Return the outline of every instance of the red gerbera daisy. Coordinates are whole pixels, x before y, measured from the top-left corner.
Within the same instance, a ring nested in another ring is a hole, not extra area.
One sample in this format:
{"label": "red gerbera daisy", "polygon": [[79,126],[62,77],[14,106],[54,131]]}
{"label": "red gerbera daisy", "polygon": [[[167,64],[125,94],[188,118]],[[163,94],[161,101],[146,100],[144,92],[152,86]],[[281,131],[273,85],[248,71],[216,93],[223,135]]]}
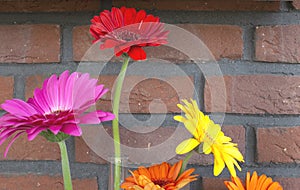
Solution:
{"label": "red gerbera daisy", "polygon": [[100,40],[102,43],[100,49],[110,48],[114,47],[115,55],[118,56],[122,55],[124,53],[129,55],[132,59],[137,60],[142,60],[146,59],[146,54],[142,47],[149,46],[158,46],[162,44],[166,44],[168,31],[164,31],[164,24],[159,21],[159,17],[156,17],[150,14],[147,15],[145,11],[141,10],[137,12],[135,8],[125,8],[127,7],[117,8],[113,7],[110,11],[106,10],[101,12],[99,16],[95,16],[91,21],[90,32],[95,39],[93,42],[97,42]]}

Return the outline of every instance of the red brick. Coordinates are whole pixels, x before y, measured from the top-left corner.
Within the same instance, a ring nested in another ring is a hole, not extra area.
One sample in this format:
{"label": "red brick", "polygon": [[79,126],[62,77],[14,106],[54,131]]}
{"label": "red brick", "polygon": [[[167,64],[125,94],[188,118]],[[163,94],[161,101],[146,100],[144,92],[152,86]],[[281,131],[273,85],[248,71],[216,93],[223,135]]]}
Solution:
{"label": "red brick", "polygon": [[293,0],[292,5],[293,3],[294,8],[299,10],[300,8],[300,0]]}
{"label": "red brick", "polygon": [[273,62],[281,62],[296,63],[300,63],[300,53],[299,49],[300,45],[300,35],[299,37],[300,29],[300,25],[286,25],[284,26],[267,26],[257,27],[256,32],[256,60],[260,61]]}
{"label": "red brick", "polygon": [[[177,108],[176,104],[179,103],[180,99],[186,99],[192,97],[194,92],[193,79],[186,77],[170,77],[163,80],[156,79],[150,78],[149,79],[142,76],[127,76],[123,84],[120,108],[120,113],[156,113],[177,112],[181,111]],[[32,96],[34,89],[38,87],[40,88],[45,77],[46,76],[36,75],[35,76],[31,76],[26,79],[25,97],[26,99]],[[110,90],[97,104],[97,108],[103,110],[108,111],[112,111],[112,103],[111,105],[112,96]],[[99,78],[99,83],[104,84],[106,88],[112,89],[116,76],[102,75]]]}
{"label": "red brick", "polygon": [[300,77],[294,76],[257,75],[240,75],[238,76],[210,77],[206,78],[205,91],[204,95],[205,103],[205,110],[209,112],[225,112],[232,113],[255,114],[263,114],[267,113],[272,114],[300,114],[300,98],[296,95],[300,93]]}
{"label": "red brick", "polygon": [[162,1],[158,0],[153,1],[141,0],[113,0],[113,5],[119,7],[124,5],[128,7],[136,7],[142,9],[146,9],[169,10],[198,10],[213,11],[217,10],[228,11],[251,11],[249,10],[258,11],[278,11],[280,7],[279,1],[268,2],[264,1],[242,0],[229,0],[225,1],[213,0],[189,0],[185,1],[177,0],[166,0]]}
{"label": "red brick", "polygon": [[[63,181],[62,177],[47,176],[43,176],[33,175],[29,174],[31,175],[21,175],[0,176],[0,181],[2,189],[17,190],[19,190],[21,186],[22,188],[20,189],[25,190],[41,190],[39,189],[48,190],[62,190],[64,189],[63,185]],[[89,190],[97,190],[98,188],[97,180],[96,178],[93,178],[89,179],[73,179],[73,186],[74,190],[80,190],[85,189],[88,187]]]}
{"label": "red brick", "polygon": [[22,135],[14,142],[9,150],[7,157],[5,158],[2,156],[10,140],[8,140],[0,146],[0,151],[2,155],[0,155],[0,160],[59,160],[60,158],[60,151],[58,146],[57,143],[52,143],[47,141],[44,137],[40,136],[38,136],[32,141],[28,141],[27,137],[26,135]]}
{"label": "red brick", "polygon": [[282,186],[284,190],[295,190],[299,188],[300,184],[300,178],[280,178],[276,177],[275,179],[274,177],[274,181],[278,181]]}
{"label": "red brick", "polygon": [[14,85],[14,78],[11,76],[3,77],[5,76],[0,76],[0,104],[2,104],[5,100],[10,99],[14,98],[13,97]]}
{"label": "red brick", "polygon": [[[159,156],[158,160],[162,162],[168,160],[163,160],[164,158],[168,159],[175,155],[175,149],[176,145],[179,141],[183,134],[189,135],[185,129],[181,128],[169,127],[150,127],[140,126],[138,127],[126,126],[124,127],[120,127],[120,131],[121,145],[127,148],[122,150],[123,154],[131,156],[128,159],[133,162],[147,163],[151,163],[158,158],[153,157],[145,158],[145,155],[154,150],[159,150],[163,147],[167,146],[170,150],[164,152],[164,154]],[[75,142],[75,157],[78,162],[106,163],[101,157],[107,160],[109,155],[113,155],[113,146],[112,127],[107,127],[101,128],[107,135],[109,142],[104,138],[101,137],[103,132],[96,127],[92,128],[88,126],[89,134],[97,135],[97,139],[101,139],[98,145],[94,145],[93,140],[86,143],[83,139],[77,138]],[[86,130],[84,130],[84,139],[90,140]],[[95,153],[92,149],[96,147],[97,148],[96,152],[100,151],[102,152]],[[175,134],[176,129],[184,132],[183,133],[177,131]],[[150,158],[149,162],[145,161]],[[173,143],[175,140],[177,143]],[[176,135],[176,138],[173,136]],[[139,154],[142,152],[143,154]]]}
{"label": "red brick", "polygon": [[[245,129],[241,126],[223,126],[222,129],[225,135],[231,137],[233,143],[237,143],[240,151],[244,156],[245,152]],[[198,154],[194,154],[189,161],[190,164],[209,165],[213,164],[213,159],[212,155]],[[172,161],[174,162],[179,160],[180,159],[184,159],[185,157],[185,155],[181,156],[177,155]],[[189,138],[189,136],[188,135],[185,139]]]}
{"label": "red brick", "polygon": [[[72,37],[73,43],[73,57],[74,61],[81,61],[83,57],[87,50],[91,47],[93,39],[89,32],[89,26],[78,26],[73,28],[73,39]],[[92,48],[96,51],[101,51],[97,48]],[[97,52],[93,52],[93,54],[97,55]],[[92,61],[91,59],[90,61]]]}
{"label": "red brick", "polygon": [[[227,58],[234,59],[238,59],[242,58],[243,48],[242,29],[238,26],[220,25],[212,25],[190,24],[180,24],[178,26],[196,35],[199,39],[199,43],[203,42],[208,48],[212,53],[216,59]],[[102,59],[99,53],[99,48],[97,44],[92,46],[92,41],[93,39],[89,33],[89,26],[81,26],[73,28],[73,58],[75,61],[79,61],[83,60],[88,61],[98,61]],[[176,62],[191,60],[183,53],[188,53],[189,50],[185,50],[188,52],[180,52],[179,50],[169,47],[167,43],[165,46],[153,47],[146,47],[145,49],[149,58],[157,58],[169,61]],[[207,55],[203,55],[207,58],[211,57],[210,53]],[[88,52],[86,55],[86,59],[82,59],[86,52]],[[236,43],[231,43],[234,41]]]}
{"label": "red brick", "polygon": [[0,50],[0,62],[4,62],[7,63],[11,62],[22,63],[37,63],[60,62],[60,29],[58,25],[45,25],[41,24],[39,25],[4,25],[0,26],[0,40],[2,43]]}
{"label": "red brick", "polygon": [[[141,162],[145,161],[145,156],[146,152],[142,155],[134,155],[137,149],[139,153],[141,148],[153,148],[153,150],[160,150],[161,147],[168,146],[170,150],[165,150],[164,154],[163,156],[167,159],[176,155],[175,150],[176,147],[181,141],[190,137],[188,131],[182,128],[168,127],[144,127],[140,126],[138,127],[126,126],[120,128],[121,144],[127,147],[127,152],[123,153],[130,155],[129,160],[133,161],[135,159]],[[94,128],[88,128],[93,131],[88,133],[95,135],[99,134],[97,139],[103,139],[98,142],[99,145],[93,144],[90,140],[90,146],[95,146],[90,148],[87,144],[82,138],[76,138],[75,143],[75,158],[77,162],[87,162],[98,163],[102,164],[106,163],[101,157],[109,155],[108,153],[100,152],[96,153],[91,149],[97,147],[97,151],[107,151],[110,146],[108,142],[102,138],[99,137],[101,130]],[[234,143],[238,143],[239,150],[244,154],[245,150],[245,129],[241,126],[224,126],[223,129],[224,133],[232,138]],[[189,163],[193,164],[208,165],[212,164],[213,160],[211,155],[198,154],[194,154],[191,159]],[[111,146],[113,143],[111,127],[105,127],[104,129],[111,138],[110,140]],[[175,163],[180,159],[184,159],[184,156],[177,156],[171,159],[169,163]],[[84,138],[86,139],[90,136],[84,131]],[[112,148],[109,152],[113,153],[113,148]],[[161,154],[159,159],[163,159]],[[148,159],[152,161],[152,157]],[[139,156],[143,156],[140,159]],[[166,159],[161,161],[167,161]],[[100,147],[103,145],[104,147]],[[157,158],[153,158],[154,160]]]}
{"label": "red brick", "polygon": [[97,155],[87,144],[82,137],[76,137],[75,140],[75,158],[76,162],[87,162],[101,164],[106,164],[107,162],[105,159],[101,158],[101,155]]}
{"label": "red brick", "polygon": [[[174,112],[178,113],[180,111],[177,106],[181,99],[185,99],[193,97],[194,88],[193,84],[193,80],[188,77],[181,77],[177,76],[164,78],[163,80],[152,78],[146,78],[142,76],[127,76],[123,84],[121,100],[120,107],[120,112],[127,113],[159,113]],[[102,83],[111,90],[116,76],[100,76],[99,79],[100,83]],[[105,110],[111,111],[111,104],[112,96],[110,92],[103,98],[102,104],[100,101],[101,107]]]}
{"label": "red brick", "polygon": [[12,1],[8,0],[6,1],[2,1],[1,4],[0,8],[0,12],[48,12],[79,11],[96,11],[100,9],[100,1],[96,0],[54,0],[50,1],[38,0],[24,0]]}
{"label": "red brick", "polygon": [[257,158],[259,162],[271,162],[288,163],[292,163],[294,162],[299,163],[300,159],[300,140],[299,135],[300,131],[300,127],[275,127],[271,128],[257,128]]}
{"label": "red brick", "polygon": [[228,190],[226,186],[224,185],[224,181],[232,181],[228,178],[218,178],[220,177],[210,178],[204,177],[202,178],[203,190]]}

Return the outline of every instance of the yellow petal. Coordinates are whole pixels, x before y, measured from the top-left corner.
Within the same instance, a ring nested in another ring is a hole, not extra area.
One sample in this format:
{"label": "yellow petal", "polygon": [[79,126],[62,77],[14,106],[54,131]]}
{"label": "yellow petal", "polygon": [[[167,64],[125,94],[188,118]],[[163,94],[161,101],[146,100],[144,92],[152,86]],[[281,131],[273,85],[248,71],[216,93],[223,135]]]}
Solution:
{"label": "yellow petal", "polygon": [[179,154],[184,154],[191,151],[197,146],[200,144],[196,139],[192,138],[185,140],[179,144],[176,148],[176,153]]}
{"label": "yellow petal", "polygon": [[217,176],[222,172],[225,166],[225,164],[221,156],[220,152],[216,149],[215,148],[213,152],[214,156],[214,175]]}

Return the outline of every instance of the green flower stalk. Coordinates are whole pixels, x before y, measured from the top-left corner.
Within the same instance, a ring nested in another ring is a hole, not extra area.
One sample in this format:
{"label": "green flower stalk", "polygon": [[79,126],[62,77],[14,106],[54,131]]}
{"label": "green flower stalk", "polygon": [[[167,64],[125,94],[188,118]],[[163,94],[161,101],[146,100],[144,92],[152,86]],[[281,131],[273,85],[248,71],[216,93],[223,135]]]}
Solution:
{"label": "green flower stalk", "polygon": [[115,118],[112,123],[113,125],[113,130],[114,144],[115,154],[114,167],[115,165],[114,172],[114,189],[116,190],[120,189],[121,179],[121,161],[120,163],[121,155],[120,143],[119,124],[119,108],[121,92],[126,72],[130,58],[129,56],[125,55],[123,55],[124,59],[122,67],[120,72],[118,76],[115,90],[113,100],[113,113],[115,116]]}

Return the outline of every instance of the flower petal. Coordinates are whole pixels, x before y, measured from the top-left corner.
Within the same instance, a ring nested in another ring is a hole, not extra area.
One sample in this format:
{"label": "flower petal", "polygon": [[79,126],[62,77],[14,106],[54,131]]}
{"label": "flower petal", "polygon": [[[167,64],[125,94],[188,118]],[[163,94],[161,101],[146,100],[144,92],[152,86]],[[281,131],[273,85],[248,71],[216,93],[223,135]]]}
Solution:
{"label": "flower petal", "polygon": [[179,154],[184,154],[191,151],[200,144],[199,141],[195,140],[197,139],[191,138],[186,140],[185,140],[179,144],[176,148],[176,153]]}

